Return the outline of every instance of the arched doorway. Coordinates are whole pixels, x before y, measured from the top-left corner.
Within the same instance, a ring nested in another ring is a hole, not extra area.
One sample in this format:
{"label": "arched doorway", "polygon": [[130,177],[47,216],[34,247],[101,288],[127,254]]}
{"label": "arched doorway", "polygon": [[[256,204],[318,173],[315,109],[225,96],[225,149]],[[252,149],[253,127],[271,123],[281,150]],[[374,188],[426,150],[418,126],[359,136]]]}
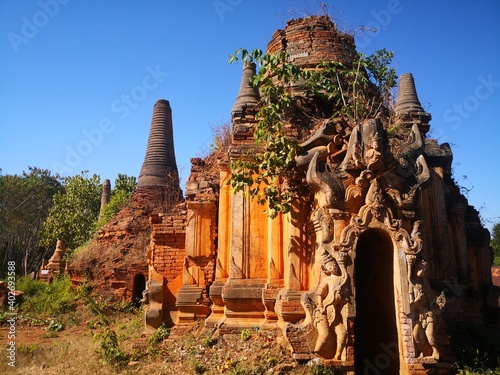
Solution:
{"label": "arched doorway", "polygon": [[133,285],[132,302],[136,307],[140,307],[141,301],[143,297],[143,291],[144,291],[146,287],[146,283],[145,276],[142,274],[137,274],[134,276]]}
{"label": "arched doorway", "polygon": [[399,360],[394,291],[394,275],[393,246],[390,236],[383,230],[369,229],[360,236],[357,242],[354,269],[354,279],[356,291],[355,295],[356,301],[356,315],[354,332],[355,336],[354,348],[355,352],[355,374],[372,375],[381,374],[388,375],[399,374]]}

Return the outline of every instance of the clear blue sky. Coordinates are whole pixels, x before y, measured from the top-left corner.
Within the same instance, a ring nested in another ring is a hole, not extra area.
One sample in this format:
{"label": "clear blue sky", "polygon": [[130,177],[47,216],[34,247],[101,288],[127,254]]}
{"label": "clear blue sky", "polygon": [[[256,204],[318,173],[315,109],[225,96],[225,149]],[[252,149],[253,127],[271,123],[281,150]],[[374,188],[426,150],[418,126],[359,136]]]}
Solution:
{"label": "clear blue sky", "polygon": [[[230,119],[230,111],[238,90],[241,66],[227,64],[228,55],[240,47],[264,49],[276,29],[284,27],[288,19],[318,13],[319,2],[311,1],[218,0],[182,1],[1,0],[0,5],[0,166],[3,174],[18,174],[32,166],[58,171],[65,177],[87,170],[113,182],[118,173],[138,176],[144,157],[153,105],[160,97],[169,100],[173,111],[175,149],[183,185],[189,174],[190,158],[205,154],[209,148],[210,127]],[[382,47],[395,52],[395,64],[398,74],[410,72],[414,75],[420,100],[433,117],[431,124],[434,134],[442,142],[451,142],[454,155],[454,175],[458,183],[468,189],[469,202],[479,209],[485,221],[500,221],[500,200],[498,194],[500,151],[500,71],[500,2],[496,0],[463,1],[451,0],[386,0],[366,1],[338,0],[326,2],[331,16],[338,21],[339,28],[355,33],[358,50],[368,54]]]}

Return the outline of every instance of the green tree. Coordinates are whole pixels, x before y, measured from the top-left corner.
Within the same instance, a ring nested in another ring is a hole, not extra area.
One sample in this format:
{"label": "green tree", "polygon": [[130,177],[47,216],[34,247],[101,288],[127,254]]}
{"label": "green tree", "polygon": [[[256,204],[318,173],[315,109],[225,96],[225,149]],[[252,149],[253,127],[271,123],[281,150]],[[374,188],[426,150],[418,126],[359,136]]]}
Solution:
{"label": "green tree", "polygon": [[134,190],[137,183],[136,181],[136,177],[132,176],[128,176],[124,174],[119,174],[115,181],[115,185],[114,189],[112,189],[109,203],[106,206],[100,216],[100,220],[97,225],[97,230],[101,227],[106,223],[113,217],[123,208],[127,205],[128,201]]}
{"label": "green tree", "polygon": [[63,179],[64,191],[57,192],[54,196],[54,203],[44,224],[41,233],[42,238],[41,243],[44,246],[55,246],[56,241],[59,239],[63,241],[70,252],[91,239],[95,229],[100,209],[100,204],[102,187],[99,176],[94,174],[92,177],[88,177],[88,171],[85,171],[80,174],[73,177],[67,177]]}
{"label": "green tree", "polygon": [[500,266],[500,223],[497,223],[493,226],[492,231],[492,235],[491,242],[490,244],[493,250],[494,259],[493,261],[493,265],[496,266]]}
{"label": "green tree", "polygon": [[54,248],[40,245],[40,231],[53,203],[53,196],[62,189],[59,176],[53,176],[49,171],[30,166],[28,171],[18,175],[2,175],[0,169],[0,276],[5,274],[8,261],[14,261],[16,265],[16,273],[21,274],[27,274],[38,269],[43,257]]}
{"label": "green tree", "polygon": [[137,184],[136,177],[134,176],[128,176],[124,174],[118,173],[118,176],[115,181],[115,186],[111,193],[112,195],[120,191],[122,191],[130,195],[131,195],[135,188]]}

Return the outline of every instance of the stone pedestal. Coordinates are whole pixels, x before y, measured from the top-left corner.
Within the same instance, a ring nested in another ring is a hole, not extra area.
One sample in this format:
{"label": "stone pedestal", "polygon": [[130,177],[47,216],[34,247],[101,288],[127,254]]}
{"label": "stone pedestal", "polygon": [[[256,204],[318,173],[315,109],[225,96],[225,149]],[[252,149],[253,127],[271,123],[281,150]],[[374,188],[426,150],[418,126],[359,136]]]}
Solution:
{"label": "stone pedestal", "polygon": [[222,299],[225,306],[225,311],[224,326],[230,328],[251,328],[257,326],[261,326],[266,323],[265,310],[265,306],[262,297],[266,284],[265,280],[251,279],[229,279],[224,286],[222,293]]}
{"label": "stone pedestal", "polygon": [[178,324],[189,323],[193,322],[197,319],[201,319],[205,318],[209,315],[211,310],[209,306],[203,304],[203,294],[204,288],[196,285],[183,285],[179,291],[176,302],[176,306],[179,310],[178,319]]}
{"label": "stone pedestal", "polygon": [[213,303],[211,307],[212,312],[205,322],[206,326],[211,328],[214,327],[218,327],[224,320],[224,302],[222,296],[223,289],[227,279],[225,279],[215,281],[211,286],[209,294],[212,302]]}
{"label": "stone pedestal", "polygon": [[279,292],[276,299],[275,310],[276,314],[279,318],[278,324],[282,326],[284,322],[291,323],[296,323],[305,318],[305,313],[303,308],[301,304],[301,297],[303,292],[283,289]]}

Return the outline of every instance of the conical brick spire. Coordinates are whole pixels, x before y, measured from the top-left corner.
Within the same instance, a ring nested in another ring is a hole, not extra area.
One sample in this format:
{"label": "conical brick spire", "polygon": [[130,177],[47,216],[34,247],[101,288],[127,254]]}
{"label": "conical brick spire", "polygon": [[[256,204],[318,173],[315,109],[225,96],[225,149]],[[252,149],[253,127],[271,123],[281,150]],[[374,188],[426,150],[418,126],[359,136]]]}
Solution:
{"label": "conical brick spire", "polygon": [[417,95],[414,79],[411,73],[405,73],[400,76],[398,87],[398,91],[396,103],[395,107],[395,111],[397,114],[413,112],[425,112],[421,105]]}
{"label": "conical brick spire", "polygon": [[413,77],[411,73],[406,73],[402,75],[401,74],[398,86],[398,93],[394,110],[397,116],[397,122],[404,124],[406,128],[411,128],[414,124],[418,124],[420,131],[425,135],[430,129],[429,121],[431,120],[432,116],[423,109],[419,100],[417,94]]}
{"label": "conical brick spire", "polygon": [[101,205],[100,204],[99,222],[101,219],[101,217],[107,204],[109,203],[111,195],[111,188],[110,179],[105,179],[102,186]]}
{"label": "conical brick spire", "polygon": [[156,102],[154,107],[146,154],[139,177],[137,187],[154,186],[178,186],[178,171],[175,158],[174,148],[172,118],[172,114],[169,101],[161,99]]}
{"label": "conical brick spire", "polygon": [[259,94],[256,88],[251,85],[250,80],[251,77],[256,74],[256,67],[255,63],[244,63],[242,77],[239,92],[235,103],[232,108],[231,112],[233,116],[237,114],[241,114],[247,109],[251,109],[259,102],[260,98]]}

